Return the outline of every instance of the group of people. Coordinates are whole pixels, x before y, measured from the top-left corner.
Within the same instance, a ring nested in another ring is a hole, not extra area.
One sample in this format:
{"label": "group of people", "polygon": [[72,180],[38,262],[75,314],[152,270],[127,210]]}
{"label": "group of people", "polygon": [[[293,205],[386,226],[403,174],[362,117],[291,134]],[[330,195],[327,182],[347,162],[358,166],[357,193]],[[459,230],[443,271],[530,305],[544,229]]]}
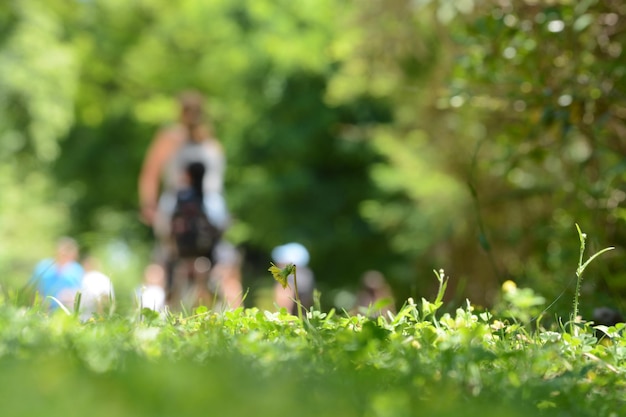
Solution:
{"label": "group of people", "polygon": [[[145,278],[147,293],[155,295],[145,301],[150,305],[175,305],[185,299],[181,287],[191,287],[193,298],[206,302],[212,296],[221,299],[226,306],[235,307],[241,304],[242,289],[239,268],[241,259],[231,245],[224,241],[217,242],[213,251],[205,257],[182,260],[172,235],[172,217],[175,212],[178,195],[191,186],[196,188],[201,197],[207,218],[218,231],[221,236],[228,226],[230,219],[223,195],[226,160],[223,149],[207,119],[203,98],[199,93],[191,91],[182,94],[179,98],[180,113],[177,122],[160,130],[155,137],[147,152],[139,178],[139,198],[143,223],[152,227],[157,242],[152,263],[146,270]],[[276,247],[272,252],[272,260],[281,267],[291,262],[297,266],[298,289],[299,297],[304,307],[310,307],[313,303],[314,275],[308,266],[309,253],[301,243],[291,242]],[[292,312],[296,310],[293,276],[289,276],[289,284],[285,289],[278,282],[274,289],[274,300],[277,306]],[[188,168],[193,164],[201,164],[202,179],[195,181]],[[370,289],[368,298],[376,298],[380,289],[371,279],[364,285]],[[192,272],[182,274],[176,269],[182,265],[184,270]],[[165,288],[165,296],[158,292],[159,286]],[[366,300],[362,294],[359,299]]]}
{"label": "group of people", "polygon": [[[152,229],[156,241],[151,262],[145,269],[143,282],[136,294],[142,307],[161,310],[167,306],[176,308],[183,304],[210,304],[218,300],[223,307],[236,307],[242,304],[243,293],[240,270],[241,256],[235,247],[222,238],[231,221],[223,194],[226,163],[224,150],[207,119],[203,96],[196,91],[186,91],[179,96],[179,113],[177,121],[164,127],[158,131],[148,149],[139,175],[138,188],[141,221]],[[113,288],[110,280],[103,274],[96,271],[90,260],[78,261],[78,247],[73,239],[63,237],[58,244],[56,258],[41,261],[36,268],[31,281],[50,303],[50,308],[71,307],[79,290],[85,316],[101,310],[105,302],[113,300]],[[308,267],[309,253],[303,245],[294,242],[275,247],[271,257],[277,265],[295,264],[297,268],[299,298],[306,309],[313,304],[314,276]],[[180,212],[181,198],[197,202],[213,234],[203,236],[191,234],[182,242],[173,234],[181,227],[196,227],[198,222],[186,226],[184,217],[186,208]],[[296,307],[292,275],[287,289],[277,284],[274,290],[275,304],[294,313]],[[205,253],[189,255],[189,247],[201,243]]]}
{"label": "group of people", "polygon": [[57,243],[55,256],[40,261],[36,266],[28,284],[41,296],[43,304],[52,311],[62,308],[68,310],[78,307],[81,318],[88,319],[96,313],[103,314],[110,305],[114,298],[113,284],[108,276],[98,270],[98,263],[96,259],[88,257],[79,262],[79,248],[77,242],[69,237],[61,237]]}

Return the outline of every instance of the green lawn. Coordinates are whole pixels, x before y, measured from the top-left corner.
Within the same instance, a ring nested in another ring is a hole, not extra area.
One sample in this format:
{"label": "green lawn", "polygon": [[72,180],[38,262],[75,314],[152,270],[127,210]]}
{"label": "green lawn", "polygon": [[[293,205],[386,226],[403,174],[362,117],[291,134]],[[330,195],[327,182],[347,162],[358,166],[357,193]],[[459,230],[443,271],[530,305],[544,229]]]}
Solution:
{"label": "green lawn", "polygon": [[595,340],[592,327],[581,325],[576,336],[562,329],[528,331],[522,324],[499,321],[486,312],[477,314],[469,304],[451,313],[438,313],[437,305],[424,301],[419,307],[410,300],[396,316],[374,319],[313,311],[302,321],[283,312],[272,313],[255,309],[239,309],[217,314],[202,308],[193,315],[158,315],[148,312],[125,316],[100,317],[85,323],[62,312],[49,316],[35,308],[18,307],[5,300],[0,306],[0,361],[2,416],[65,416],[82,414],[92,416],[345,416],[615,416],[626,415],[626,385],[623,378],[626,341],[613,327],[614,339]]}

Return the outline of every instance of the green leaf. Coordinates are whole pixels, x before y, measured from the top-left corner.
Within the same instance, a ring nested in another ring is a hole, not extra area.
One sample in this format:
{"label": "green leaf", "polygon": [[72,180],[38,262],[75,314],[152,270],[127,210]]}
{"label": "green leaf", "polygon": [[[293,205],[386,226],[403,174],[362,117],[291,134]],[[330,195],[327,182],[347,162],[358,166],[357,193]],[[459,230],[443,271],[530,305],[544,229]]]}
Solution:
{"label": "green leaf", "polygon": [[143,307],[141,311],[141,314],[147,322],[150,322],[155,320],[159,318],[159,314],[158,312],[147,307]]}
{"label": "green leaf", "polygon": [[375,311],[377,311],[389,306],[393,303],[393,299],[389,297],[384,297],[379,299],[370,307]]}
{"label": "green leaf", "polygon": [[74,301],[74,313],[77,315],[80,309],[82,297],[82,293],[79,291],[78,291],[75,296]]}
{"label": "green leaf", "polygon": [[616,249],[613,247],[608,247],[601,250],[592,256],[582,265],[580,269],[580,273],[582,273],[588,265],[590,263],[597,257],[602,254],[611,250]]}
{"label": "green leaf", "polygon": [[208,312],[208,307],[204,305],[199,305],[195,310],[195,314],[198,315],[204,314]]}

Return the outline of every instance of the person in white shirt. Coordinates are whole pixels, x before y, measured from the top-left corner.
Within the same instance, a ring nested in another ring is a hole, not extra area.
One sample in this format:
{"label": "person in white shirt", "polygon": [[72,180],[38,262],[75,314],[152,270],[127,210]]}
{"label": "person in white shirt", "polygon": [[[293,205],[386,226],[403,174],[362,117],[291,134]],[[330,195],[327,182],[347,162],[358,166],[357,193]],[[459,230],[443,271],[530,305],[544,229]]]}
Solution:
{"label": "person in white shirt", "polygon": [[99,270],[99,262],[92,257],[84,258],[82,263],[85,273],[82,280],[80,291],[81,295],[79,311],[82,320],[87,320],[95,314],[105,314],[114,300],[114,291],[111,279],[105,274]]}

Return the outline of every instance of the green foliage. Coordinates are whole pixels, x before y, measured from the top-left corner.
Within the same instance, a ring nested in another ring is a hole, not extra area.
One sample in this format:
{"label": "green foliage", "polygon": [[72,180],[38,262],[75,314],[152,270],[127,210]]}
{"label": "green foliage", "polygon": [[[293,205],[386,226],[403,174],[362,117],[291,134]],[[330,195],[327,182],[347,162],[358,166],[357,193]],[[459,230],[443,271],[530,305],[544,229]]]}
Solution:
{"label": "green foliage", "polygon": [[424,318],[432,315],[434,319],[435,312],[440,309],[443,305],[443,299],[447,286],[449,278],[445,276],[445,272],[442,268],[438,271],[434,271],[436,278],[439,283],[439,287],[435,301],[433,303],[429,302],[424,298],[422,298],[422,313]]}
{"label": "green foliage", "polygon": [[539,320],[545,306],[546,300],[543,296],[539,295],[531,288],[518,288],[515,282],[508,280],[502,286],[502,299],[498,301],[494,307],[494,312],[502,317],[506,317],[517,323],[524,325],[528,325],[534,320]]}
{"label": "green foliage", "polygon": [[[274,99],[260,107],[258,118],[244,133],[241,153],[235,161],[241,168],[233,171],[232,187],[228,192],[233,209],[238,215],[238,219],[248,225],[244,238],[250,246],[268,250],[285,241],[301,241],[311,252],[311,268],[315,271],[322,271],[325,265],[332,264],[333,268],[320,275],[321,282],[331,286],[354,281],[364,269],[385,261],[386,254],[383,235],[370,226],[359,214],[359,207],[364,200],[376,198],[378,192],[375,186],[368,178],[368,167],[380,158],[367,140],[366,127],[390,119],[384,103],[369,97],[361,97],[343,106],[331,106],[323,101],[327,82],[320,74],[296,73],[281,81],[279,101]],[[252,91],[260,88],[258,83],[266,80],[255,78],[250,81]],[[346,259],[361,259],[359,263],[346,262]],[[331,234],[322,223],[334,229]],[[254,100],[270,101],[262,97]]]}
{"label": "green foliage", "polygon": [[622,336],[623,325],[602,329],[609,337],[598,342],[591,327],[585,324],[578,335],[540,328],[532,333],[516,324],[506,324],[485,311],[477,313],[471,303],[435,318],[409,300],[397,314],[372,320],[362,316],[341,316],[312,309],[303,321],[286,313],[239,308],[218,313],[202,308],[191,315],[158,314],[147,310],[128,316],[96,317],[81,324],[76,316],[59,312],[50,316],[36,308],[24,309],[2,299],[0,306],[0,369],[12,383],[2,385],[3,409],[12,415],[62,415],[78,411],[95,415],[194,415],[218,412],[225,415],[282,415],[298,410],[299,415],[409,416],[428,415],[442,416],[553,415],[606,416],[623,413],[626,388],[621,378],[626,357],[626,339]]}
{"label": "green foliage", "polygon": [[[3,283],[23,283],[36,259],[50,254],[54,238],[63,233],[75,235],[85,249],[101,253],[120,241],[144,261],[152,236],[137,220],[137,173],[152,134],[176,117],[175,93],[192,86],[206,93],[215,130],[228,154],[226,197],[235,219],[227,238],[246,249],[249,279],[264,274],[266,254],[277,244],[297,239],[311,250],[311,266],[322,288],[352,286],[366,269],[383,270],[401,299],[437,291],[421,273],[442,265],[458,279],[453,296],[491,305],[497,288],[509,278],[550,298],[559,294],[579,251],[566,243],[575,219],[597,239],[622,247],[626,238],[625,183],[625,126],[623,30],[625,10],[614,1],[493,2],[443,0],[347,2],[323,0],[283,1],[138,1],[100,0],[80,2],[24,0],[0,4],[0,151],[2,198],[0,209],[0,278]],[[614,303],[625,289],[625,273],[615,255],[602,264],[581,288]],[[569,303],[557,303],[553,308],[569,312]]]}
{"label": "green foliage", "polygon": [[0,35],[0,185],[2,191],[0,210],[0,275],[4,283],[21,286],[37,258],[51,252],[56,237],[67,224],[67,199],[63,189],[59,190],[49,174],[49,165],[60,153],[59,140],[70,128],[73,122],[73,96],[77,88],[78,61],[64,34],[60,16],[68,17],[63,11],[56,8],[58,2],[25,1],[21,2],[4,2],[0,8],[0,19],[3,23]]}
{"label": "green foliage", "polygon": [[[624,41],[624,34],[615,28],[623,23],[624,10],[614,4],[595,1],[576,2],[558,1],[536,7],[532,2],[521,1],[498,5],[488,2],[476,3],[476,9],[462,18],[462,24],[452,25],[456,54],[448,86],[446,109],[473,117],[464,121],[464,130],[482,132],[472,140],[477,146],[476,160],[470,170],[477,211],[484,223],[495,264],[494,272],[503,281],[505,277],[524,277],[524,281],[544,293],[559,294],[558,284],[566,280],[564,265],[572,264],[578,257],[577,251],[562,244],[570,233],[573,219],[580,219],[584,228],[595,231],[598,241],[624,242],[624,226],[618,205],[609,202],[624,189],[624,117],[619,109],[624,107],[624,98],[615,94],[623,83],[624,54],[614,49]],[[617,262],[609,260],[588,287],[620,292],[619,280],[608,277],[624,275]]]}

